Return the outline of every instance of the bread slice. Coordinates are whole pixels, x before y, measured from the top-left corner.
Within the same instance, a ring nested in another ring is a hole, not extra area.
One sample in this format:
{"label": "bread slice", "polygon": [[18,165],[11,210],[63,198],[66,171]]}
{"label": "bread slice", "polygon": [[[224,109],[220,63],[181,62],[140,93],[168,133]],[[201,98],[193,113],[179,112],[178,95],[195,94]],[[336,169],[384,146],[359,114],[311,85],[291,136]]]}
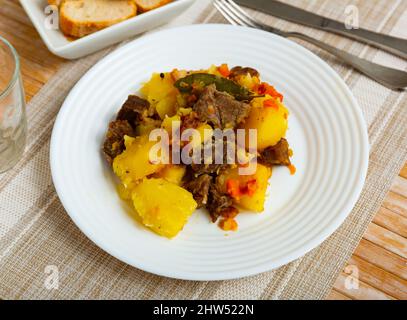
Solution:
{"label": "bread slice", "polygon": [[162,6],[171,2],[173,1],[171,0],[134,0],[136,3],[138,7],[140,12],[144,12],[152,10]]}
{"label": "bread slice", "polygon": [[137,6],[133,0],[64,0],[60,6],[60,27],[62,32],[66,35],[74,37],[82,37],[105,28],[130,18],[137,14]]}
{"label": "bread slice", "polygon": [[49,5],[54,5],[59,7],[63,0],[48,0]]}

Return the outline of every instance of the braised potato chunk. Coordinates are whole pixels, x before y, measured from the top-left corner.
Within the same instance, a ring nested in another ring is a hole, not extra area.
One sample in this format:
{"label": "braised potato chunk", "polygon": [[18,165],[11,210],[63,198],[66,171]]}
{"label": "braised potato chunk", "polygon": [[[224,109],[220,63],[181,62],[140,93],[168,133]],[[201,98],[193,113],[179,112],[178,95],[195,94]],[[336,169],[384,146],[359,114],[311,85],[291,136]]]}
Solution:
{"label": "braised potato chunk", "polygon": [[[280,101],[266,94],[266,97],[253,99],[252,104],[252,109],[248,117],[242,127],[247,130],[252,129],[257,129],[257,146],[258,150],[264,150],[264,149],[275,145],[285,136],[288,126],[288,111]],[[245,145],[249,145],[249,141],[247,141]],[[245,137],[248,138],[248,133]]]}
{"label": "braised potato chunk", "polygon": [[182,180],[185,175],[186,171],[186,167],[181,165],[169,165],[155,175],[157,178],[161,178],[167,181],[177,185],[181,185],[182,184]]}
{"label": "braised potato chunk", "polygon": [[238,168],[229,169],[223,173],[218,177],[217,182],[226,193],[233,198],[233,202],[243,208],[249,210],[256,212],[262,212],[264,209],[264,205],[267,187],[268,187],[268,181],[271,176],[271,169],[262,165],[257,164],[257,172],[253,175],[239,175]]}
{"label": "braised potato chunk", "polygon": [[149,81],[142,87],[141,91],[146,98],[149,102],[156,110],[161,119],[165,119],[166,116],[172,116],[176,114],[176,106],[178,91],[174,86],[174,81],[169,73],[154,73]]}
{"label": "braised potato chunk", "polygon": [[151,162],[149,157],[151,148],[157,143],[149,140],[148,136],[141,136],[135,138],[125,137],[125,142],[126,150],[120,155],[115,158],[113,164],[113,169],[115,173],[122,181],[125,186],[137,182],[137,181],[157,172],[164,168],[165,165],[161,163],[156,164]]}
{"label": "braised potato chunk", "polygon": [[136,186],[133,191],[132,196],[133,203],[136,210],[140,216],[144,225],[150,228],[158,234],[169,238],[173,238],[182,230],[188,219],[198,206],[193,198],[191,193],[184,189],[163,179],[146,179]]}

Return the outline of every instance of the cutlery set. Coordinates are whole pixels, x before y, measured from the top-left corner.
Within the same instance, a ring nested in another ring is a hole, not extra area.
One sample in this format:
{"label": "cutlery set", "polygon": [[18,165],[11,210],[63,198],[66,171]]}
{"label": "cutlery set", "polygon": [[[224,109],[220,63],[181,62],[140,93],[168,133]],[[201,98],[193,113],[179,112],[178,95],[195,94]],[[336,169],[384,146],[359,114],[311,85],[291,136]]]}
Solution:
{"label": "cutlery set", "polygon": [[[214,5],[217,9],[231,24],[255,28],[276,34],[285,38],[295,38],[303,40],[312,44],[328,52],[357,70],[367,76],[388,88],[394,90],[403,90],[407,85],[407,72],[383,66],[366,60],[329,45],[302,33],[296,32],[286,32],[263,23],[253,18],[247,13],[233,0],[215,0]],[[236,0],[238,3],[254,9],[257,9],[280,18],[312,27],[346,36],[356,40],[361,41],[407,59],[407,40],[389,36],[362,29],[347,29],[344,24],[286,4],[273,0]]]}

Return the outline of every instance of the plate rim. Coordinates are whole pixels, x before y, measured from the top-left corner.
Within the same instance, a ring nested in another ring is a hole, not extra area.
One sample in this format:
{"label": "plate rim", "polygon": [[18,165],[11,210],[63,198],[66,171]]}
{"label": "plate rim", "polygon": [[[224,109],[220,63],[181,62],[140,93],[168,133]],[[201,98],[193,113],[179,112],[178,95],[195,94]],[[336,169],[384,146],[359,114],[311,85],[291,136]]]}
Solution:
{"label": "plate rim", "polygon": [[[50,163],[52,179],[59,198],[64,208],[77,227],[95,244],[110,255],[129,265],[141,270],[161,276],[176,279],[198,281],[209,281],[230,280],[244,278],[277,269],[304,256],[312,250],[319,246],[325,241],[341,226],[352,211],[360,197],[367,175],[369,160],[369,152],[370,148],[366,122],[361,109],[354,95],[341,77],[334,71],[330,65],[314,53],[306,48],[293,41],[265,31],[249,28],[224,24],[195,24],[185,26],[168,28],[145,35],[128,43],[105,56],[87,71],[69,92],[58,113],[53,127],[50,145]],[[138,261],[137,265],[105,243],[96,238],[91,230],[86,227],[74,213],[63,191],[60,176],[56,171],[56,162],[55,147],[60,133],[58,131],[69,104],[79,87],[98,70],[98,68],[105,60],[114,58],[117,54],[138,42],[160,34],[191,29],[212,29],[216,28],[238,29],[249,29],[253,32],[265,33],[293,45],[299,50],[318,60],[320,67],[325,69],[328,73],[341,87],[341,92],[345,93],[352,103],[351,107],[355,114],[359,129],[361,130],[363,142],[362,166],[359,178],[348,203],[338,216],[333,219],[329,226],[317,236],[285,257],[279,259],[267,267],[263,266],[241,269],[232,273],[221,272],[214,274],[188,273],[184,271],[173,271],[167,272],[150,264],[145,265],[142,261]]]}

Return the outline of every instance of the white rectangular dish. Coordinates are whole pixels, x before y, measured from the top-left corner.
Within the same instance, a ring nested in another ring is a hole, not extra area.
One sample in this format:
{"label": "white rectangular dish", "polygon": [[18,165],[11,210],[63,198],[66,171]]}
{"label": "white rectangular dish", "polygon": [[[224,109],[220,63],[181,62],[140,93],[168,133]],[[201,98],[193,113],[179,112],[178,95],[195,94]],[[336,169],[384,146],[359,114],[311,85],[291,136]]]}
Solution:
{"label": "white rectangular dish", "polygon": [[177,0],[160,8],[147,12],[82,38],[73,41],[66,38],[60,30],[49,27],[51,18],[47,0],[19,0],[49,50],[56,55],[68,59],[74,59],[79,58],[97,51],[115,43],[122,41],[130,37],[154,28],[167,22],[174,18],[189,7],[195,0]]}

